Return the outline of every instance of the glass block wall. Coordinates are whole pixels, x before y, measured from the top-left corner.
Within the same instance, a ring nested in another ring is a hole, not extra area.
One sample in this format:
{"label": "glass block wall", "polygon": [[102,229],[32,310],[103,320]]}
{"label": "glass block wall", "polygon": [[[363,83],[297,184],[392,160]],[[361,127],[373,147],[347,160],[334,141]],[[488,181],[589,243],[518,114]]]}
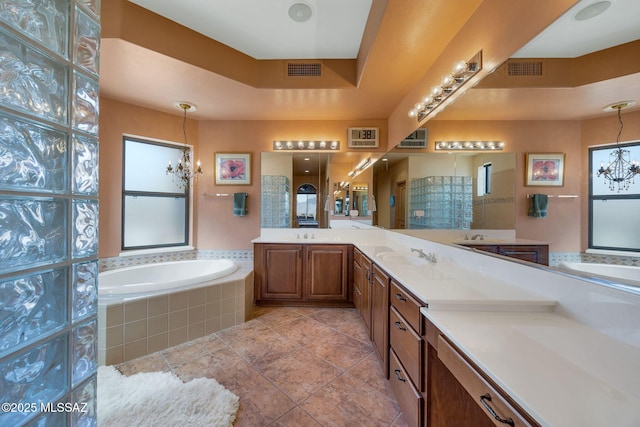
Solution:
{"label": "glass block wall", "polygon": [[0,400],[3,405],[0,420],[1,426],[96,426],[96,383],[98,239],[98,84],[100,29],[100,0],[2,0],[0,6]]}
{"label": "glass block wall", "polygon": [[290,192],[289,179],[285,176],[272,176],[266,175],[261,177],[261,228],[286,228],[291,227],[290,198]]}
{"label": "glass block wall", "polygon": [[473,194],[473,182],[471,176],[431,176],[411,180],[410,184],[409,209],[409,229],[469,229],[473,218],[472,198]]}

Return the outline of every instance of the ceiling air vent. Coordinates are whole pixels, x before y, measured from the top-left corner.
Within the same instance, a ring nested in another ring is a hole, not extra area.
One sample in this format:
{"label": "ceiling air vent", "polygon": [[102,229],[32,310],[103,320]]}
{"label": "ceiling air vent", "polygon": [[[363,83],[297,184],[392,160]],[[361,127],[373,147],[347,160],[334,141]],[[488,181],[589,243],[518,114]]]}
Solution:
{"label": "ceiling air vent", "polygon": [[421,128],[413,132],[409,135],[395,147],[399,148],[427,148],[427,129]]}
{"label": "ceiling air vent", "polygon": [[287,77],[320,77],[322,69],[321,63],[296,63],[289,62],[287,65]]}
{"label": "ceiling air vent", "polygon": [[542,76],[542,62],[538,61],[525,61],[521,62],[508,62],[508,76]]}

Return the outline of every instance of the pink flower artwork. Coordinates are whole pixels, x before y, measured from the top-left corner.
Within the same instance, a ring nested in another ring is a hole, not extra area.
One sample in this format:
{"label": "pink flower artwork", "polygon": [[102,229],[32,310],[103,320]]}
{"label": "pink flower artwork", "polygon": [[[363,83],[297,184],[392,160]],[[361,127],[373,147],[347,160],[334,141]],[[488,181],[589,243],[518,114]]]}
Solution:
{"label": "pink flower artwork", "polygon": [[543,181],[541,182],[550,181],[557,181],[559,178],[559,161],[555,160],[533,160],[532,170],[533,174],[532,175],[533,181]]}

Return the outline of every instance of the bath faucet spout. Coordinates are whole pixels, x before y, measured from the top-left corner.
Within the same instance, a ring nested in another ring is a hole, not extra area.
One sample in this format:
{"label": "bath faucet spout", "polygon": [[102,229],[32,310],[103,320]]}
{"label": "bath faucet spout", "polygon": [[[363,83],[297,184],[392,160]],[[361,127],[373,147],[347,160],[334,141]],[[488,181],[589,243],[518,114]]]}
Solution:
{"label": "bath faucet spout", "polygon": [[437,262],[437,256],[435,253],[431,252],[430,251],[427,255],[422,249],[412,248],[411,247],[411,252],[413,252],[417,253],[419,257],[424,259],[430,262],[435,263]]}
{"label": "bath faucet spout", "polygon": [[471,240],[484,240],[484,236],[481,234],[476,234],[471,237]]}

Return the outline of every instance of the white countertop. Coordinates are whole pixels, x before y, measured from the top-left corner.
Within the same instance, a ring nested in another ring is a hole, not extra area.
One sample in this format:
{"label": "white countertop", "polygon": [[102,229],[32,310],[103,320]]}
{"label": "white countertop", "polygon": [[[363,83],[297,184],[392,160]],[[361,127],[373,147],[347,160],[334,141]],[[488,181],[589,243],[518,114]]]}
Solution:
{"label": "white countertop", "polygon": [[484,372],[536,420],[545,426],[607,427],[640,426],[640,351],[572,320],[552,313],[487,312],[483,311],[445,311],[422,309],[423,314],[431,321]]}
{"label": "white countertop", "polygon": [[[383,229],[361,230],[342,229],[308,231],[307,240],[302,230],[266,231],[254,243],[338,243],[354,245],[429,307],[422,311],[466,355],[543,426],[640,426],[640,296],[602,286],[544,268],[506,260],[416,236],[411,233],[398,233]],[[436,254],[437,263],[417,262],[412,248]]]}

